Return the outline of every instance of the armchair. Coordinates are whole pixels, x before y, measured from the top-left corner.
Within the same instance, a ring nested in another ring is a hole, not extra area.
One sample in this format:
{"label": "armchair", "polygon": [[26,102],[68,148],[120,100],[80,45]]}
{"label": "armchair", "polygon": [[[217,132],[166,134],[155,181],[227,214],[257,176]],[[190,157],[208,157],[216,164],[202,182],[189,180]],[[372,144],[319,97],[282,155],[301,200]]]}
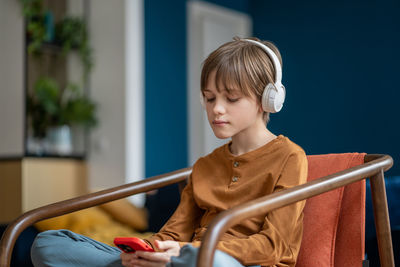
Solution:
{"label": "armchair", "polygon": [[[314,179],[309,171],[309,181],[305,184],[282,191],[245,203],[226,211],[220,213],[211,223],[202,243],[197,260],[198,266],[203,267],[212,266],[213,258],[219,237],[229,228],[244,219],[249,218],[257,214],[266,212],[337,189],[341,188],[370,177],[374,209],[374,215],[377,232],[380,260],[383,267],[390,266],[394,267],[394,261],[383,173],[393,165],[392,157],[385,155],[370,155],[358,154],[358,158],[362,158],[360,163],[352,162],[349,169],[337,170],[332,173],[332,167],[327,173],[324,166],[319,174],[325,177]],[[45,206],[28,212],[22,215],[9,225],[2,237],[0,245],[0,267],[5,267],[10,265],[11,254],[17,238],[24,229],[38,221],[109,202],[135,194],[145,192],[176,183],[183,188],[191,169],[187,168],[161,175],[138,182],[124,185]],[[339,233],[340,222],[344,217],[356,218],[357,222],[346,221],[347,226],[355,228],[358,236],[363,241],[365,215],[362,211],[365,191],[360,190],[357,194],[361,204],[360,211],[357,216],[345,216],[346,212],[353,215],[353,211],[339,212],[336,216],[338,223],[334,233]],[[358,266],[361,266],[364,248],[364,242],[357,242],[359,247],[356,253],[347,254],[335,253],[328,261],[327,266],[340,266],[339,262],[359,262]],[[312,251],[307,251],[307,244],[316,241],[311,239],[303,241],[300,253],[298,266],[307,266],[301,264],[301,258],[314,257]],[[337,242],[347,242],[346,235],[355,231],[346,231],[340,235],[343,240],[335,239],[327,241],[337,247]],[[320,158],[315,156],[308,156],[309,164],[309,170],[318,164]],[[347,209],[353,205],[345,205],[341,202],[345,199],[343,191],[339,193],[340,207]],[[307,227],[307,218],[311,216],[305,211],[305,236]],[[331,165],[335,154],[331,157]],[[350,154],[336,154],[337,156]],[[353,192],[353,188],[347,191]],[[362,184],[357,188],[362,188]]]}

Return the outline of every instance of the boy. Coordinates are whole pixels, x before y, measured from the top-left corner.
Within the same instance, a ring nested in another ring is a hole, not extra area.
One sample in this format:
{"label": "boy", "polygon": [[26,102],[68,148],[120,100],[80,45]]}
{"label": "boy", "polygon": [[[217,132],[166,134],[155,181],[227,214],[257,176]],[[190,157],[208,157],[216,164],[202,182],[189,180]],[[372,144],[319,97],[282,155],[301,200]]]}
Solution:
{"label": "boy", "polygon": [[[212,219],[220,212],[245,202],[306,182],[307,172],[307,161],[304,151],[286,137],[273,135],[266,127],[271,112],[277,112],[281,109],[286,92],[281,82],[281,61],[278,49],[271,42],[262,42],[256,38],[248,39],[235,38],[232,42],[226,43],[210,54],[204,63],[201,78],[201,96],[208,119],[214,133],[218,138],[231,138],[230,142],[216,149],[210,154],[199,159],[195,164],[188,184],[182,192],[181,201],[176,211],[160,231],[146,240],[157,252],[138,251],[133,254],[120,253],[121,261],[111,260],[104,266],[115,265],[142,267],[147,266],[195,266],[197,249]],[[301,242],[304,201],[246,220],[228,230],[219,241],[214,266],[295,266]],[[37,264],[45,258],[42,247],[49,247],[50,239],[60,235],[60,231],[39,236],[32,249],[33,258],[37,258]],[[88,253],[98,259],[106,250],[108,254],[111,248],[99,248],[98,242],[85,239],[80,243],[91,243]],[[65,246],[77,249],[70,240],[80,240],[84,238],[70,232],[64,232],[61,239],[66,242]],[[89,262],[88,256],[83,260],[81,256],[74,262]]]}

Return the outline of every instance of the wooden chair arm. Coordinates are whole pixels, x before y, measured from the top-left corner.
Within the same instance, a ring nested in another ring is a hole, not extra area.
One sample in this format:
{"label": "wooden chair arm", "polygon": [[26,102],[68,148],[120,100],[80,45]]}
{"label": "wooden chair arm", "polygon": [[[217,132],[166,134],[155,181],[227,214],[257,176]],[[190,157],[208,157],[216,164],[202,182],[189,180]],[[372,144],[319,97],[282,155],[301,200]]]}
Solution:
{"label": "wooden chair arm", "polygon": [[197,267],[204,267],[212,266],[214,255],[218,241],[225,232],[233,226],[246,219],[312,197],[361,180],[371,176],[371,187],[374,210],[375,223],[376,225],[380,259],[382,267],[394,267],[394,260],[385,188],[383,172],[391,168],[393,161],[391,157],[387,155],[366,155],[364,164],[330,175],[323,177],[289,189],[274,193],[240,205],[228,210],[222,212],[216,216],[209,226],[201,245],[197,260]]}
{"label": "wooden chair arm", "polygon": [[73,212],[130,196],[136,194],[146,192],[177,183],[185,183],[187,178],[191,172],[191,168],[187,168],[146,179],[141,181],[119,186],[101,191],[62,201],[48,205],[26,212],[9,224],[2,237],[0,245],[0,267],[8,267],[10,264],[12,251],[16,241],[21,232],[29,226],[39,221]]}

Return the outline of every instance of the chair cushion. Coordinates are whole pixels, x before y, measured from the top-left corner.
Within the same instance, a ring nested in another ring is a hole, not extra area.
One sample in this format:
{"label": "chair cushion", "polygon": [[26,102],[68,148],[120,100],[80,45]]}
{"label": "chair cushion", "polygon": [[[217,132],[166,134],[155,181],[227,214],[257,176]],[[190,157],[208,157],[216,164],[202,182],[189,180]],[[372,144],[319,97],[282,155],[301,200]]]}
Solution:
{"label": "chair cushion", "polygon": [[148,228],[147,215],[147,210],[137,207],[131,203],[126,199],[122,199],[110,202],[100,205],[100,208],[104,210],[109,214],[116,220],[131,227],[136,230],[140,231],[144,231]]}
{"label": "chair cushion", "polygon": [[93,239],[107,244],[112,246],[114,237],[119,236],[133,236],[141,238],[147,238],[153,233],[139,233],[127,225],[123,224],[112,219],[111,215],[106,212],[102,209],[98,207],[91,207],[93,208],[86,209],[71,213],[41,221],[35,224],[35,227],[40,231],[64,229],[70,230],[76,233],[84,235]]}
{"label": "chair cushion", "polygon": [[[343,187],[308,199],[304,211],[304,225],[303,238],[296,266],[313,267],[317,267],[334,266],[336,233],[337,232],[344,189]],[[344,153],[346,154],[308,155],[308,182],[321,177],[359,165],[363,163],[365,154],[353,153]]]}

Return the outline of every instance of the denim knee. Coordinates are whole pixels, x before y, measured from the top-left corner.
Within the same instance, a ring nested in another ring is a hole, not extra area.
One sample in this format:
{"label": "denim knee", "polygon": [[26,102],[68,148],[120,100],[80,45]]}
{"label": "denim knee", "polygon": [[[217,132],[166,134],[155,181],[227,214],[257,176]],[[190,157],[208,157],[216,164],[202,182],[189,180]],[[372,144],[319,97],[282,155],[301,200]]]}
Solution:
{"label": "denim knee", "polygon": [[[180,255],[177,257],[172,257],[170,263],[166,265],[169,267],[188,267],[188,266],[192,267],[196,266],[197,256],[200,248],[196,248],[190,245],[186,245],[181,248]],[[243,267],[243,265],[238,262],[235,258],[226,253],[219,250],[216,250],[214,257],[213,267],[224,267],[228,266],[233,267]]]}
{"label": "denim knee", "polygon": [[116,266],[121,267],[120,253],[119,249],[97,241],[82,235],[77,234],[68,230],[51,230],[39,234],[36,238],[31,248],[31,255],[32,261],[36,267],[53,266],[61,267],[92,266],[108,266],[106,267]]}
{"label": "denim knee", "polygon": [[56,236],[57,231],[53,230],[49,230],[38,234],[33,243],[31,249],[31,258],[34,265],[35,266],[41,266],[39,267],[46,266],[50,266],[45,264],[46,261],[50,258],[52,258],[50,256],[54,254],[54,250],[58,249],[57,246],[54,246],[54,242],[50,241]]}

